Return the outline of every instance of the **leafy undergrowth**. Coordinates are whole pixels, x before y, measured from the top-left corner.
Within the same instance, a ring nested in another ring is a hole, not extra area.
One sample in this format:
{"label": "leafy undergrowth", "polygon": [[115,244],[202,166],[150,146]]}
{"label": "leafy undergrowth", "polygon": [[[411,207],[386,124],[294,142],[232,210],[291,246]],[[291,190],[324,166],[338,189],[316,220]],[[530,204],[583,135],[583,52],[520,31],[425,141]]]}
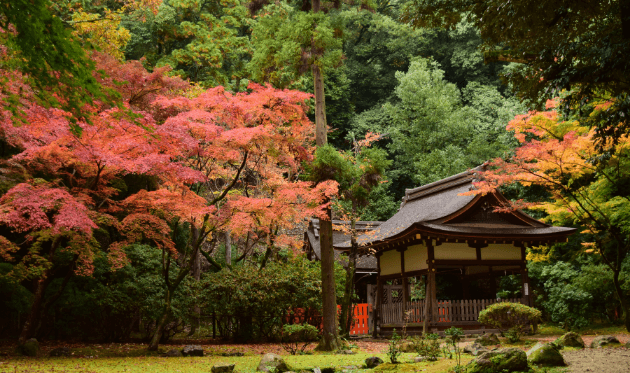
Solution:
{"label": "leafy undergrowth", "polygon": [[[261,355],[251,355],[240,357],[230,357],[216,356],[171,358],[146,356],[124,357],[100,357],[42,358],[37,359],[20,357],[8,358],[0,358],[0,372],[131,372],[209,372],[212,366],[219,363],[236,363],[235,371],[245,373],[254,372],[260,360]],[[311,355],[284,356],[287,363],[296,371],[317,367],[334,367],[339,371],[346,369],[353,371],[362,371],[366,357],[377,356],[387,362],[385,353],[376,354],[362,352],[354,355],[315,354]],[[449,371],[454,365],[454,361],[441,359],[436,362],[430,362],[412,363],[415,354],[403,354],[401,360],[402,364],[386,364],[374,371],[381,372],[416,372],[439,373]],[[462,361],[466,363],[472,358],[465,356]]]}

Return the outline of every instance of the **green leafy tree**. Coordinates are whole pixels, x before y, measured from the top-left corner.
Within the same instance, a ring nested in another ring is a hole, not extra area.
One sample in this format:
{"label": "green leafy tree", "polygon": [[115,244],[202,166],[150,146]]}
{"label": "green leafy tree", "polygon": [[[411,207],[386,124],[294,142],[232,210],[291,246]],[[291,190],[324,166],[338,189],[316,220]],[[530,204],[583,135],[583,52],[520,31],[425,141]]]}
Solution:
{"label": "green leafy tree", "polygon": [[248,75],[245,68],[251,54],[249,35],[249,26],[250,20],[244,0],[217,1],[164,0],[154,13],[145,7],[137,7],[126,16],[123,25],[131,31],[131,39],[127,47],[127,58],[139,59],[145,57],[148,65],[156,67],[169,66],[173,69],[172,73],[194,82],[198,82],[207,88],[221,85],[231,90],[241,91],[246,88]]}
{"label": "green leafy tree", "polygon": [[396,74],[399,84],[396,90],[397,101],[385,105],[384,110],[391,120],[391,126],[387,129],[392,142],[387,146],[394,158],[394,181],[403,185],[426,184],[479,165],[491,158],[502,154],[510,149],[509,143],[500,140],[507,138],[499,120],[483,122],[477,119],[485,116],[483,103],[479,103],[477,107],[463,105],[460,91],[455,84],[445,81],[443,72],[436,63],[426,59],[419,59],[412,62],[408,72]]}
{"label": "green leafy tree", "polygon": [[[73,121],[89,116],[83,105],[92,103],[94,99],[106,99],[107,95],[93,75],[95,64],[85,52],[80,42],[72,34],[72,29],[63,23],[61,19],[53,14],[50,0],[2,0],[0,4],[0,29],[3,30],[0,43],[6,46],[12,55],[13,68],[18,69],[29,77],[29,81],[36,89],[37,97],[43,102],[50,106],[60,107],[75,114]],[[9,102],[8,108],[15,115],[20,114],[15,93],[2,90]],[[1,81],[3,86],[9,83],[4,76]],[[75,126],[74,130],[80,132],[79,126]]]}
{"label": "green leafy tree", "polygon": [[601,139],[610,139],[614,142],[630,130],[630,122],[626,113],[630,107],[629,84],[625,76],[630,66],[626,57],[630,51],[630,4],[623,0],[604,1],[590,0],[576,2],[570,0],[552,1],[548,0],[538,1],[531,0],[507,2],[500,0],[469,1],[465,0],[417,0],[410,3],[405,12],[405,19],[417,26],[438,26],[453,27],[464,18],[477,27],[483,40],[481,47],[487,60],[499,60],[517,62],[522,65],[505,76],[514,86],[521,97],[542,109],[546,100],[558,96],[562,91],[567,94],[562,110],[581,113],[594,108],[588,104],[606,93],[611,99],[612,105],[604,112],[599,112],[584,123],[598,129],[597,136]]}

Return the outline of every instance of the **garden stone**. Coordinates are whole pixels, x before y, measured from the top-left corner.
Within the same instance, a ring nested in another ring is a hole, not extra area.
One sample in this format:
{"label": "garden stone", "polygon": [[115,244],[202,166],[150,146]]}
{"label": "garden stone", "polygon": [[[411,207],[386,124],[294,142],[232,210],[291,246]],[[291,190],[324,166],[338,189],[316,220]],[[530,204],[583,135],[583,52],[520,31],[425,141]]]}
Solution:
{"label": "garden stone", "polygon": [[219,364],[212,366],[211,371],[213,373],[232,373],[234,369],[235,365],[236,364],[230,364],[222,363],[224,364]]}
{"label": "garden stone", "polygon": [[615,337],[611,335],[606,335],[602,336],[599,336],[595,338],[592,342],[590,347],[593,348],[601,348],[614,347],[621,346],[619,340]]}
{"label": "garden stone", "polygon": [[338,351],[338,354],[347,355],[352,355],[356,354],[356,352],[351,350],[342,350]]}
{"label": "garden stone", "polygon": [[370,357],[366,359],[365,362],[367,368],[370,369],[374,368],[381,364],[383,364],[383,360],[378,357]]}
{"label": "garden stone", "polygon": [[22,355],[34,357],[38,356],[39,352],[39,345],[38,341],[34,338],[31,338],[26,341],[23,346],[19,346],[19,351]]}
{"label": "garden stone", "polygon": [[244,353],[240,352],[225,352],[220,354],[221,356],[230,357],[239,357],[244,356]]}
{"label": "garden stone", "polygon": [[198,345],[189,345],[184,347],[181,351],[183,356],[195,356],[202,357],[204,356],[204,352],[202,347]]}
{"label": "garden stone", "polygon": [[71,356],[71,352],[70,348],[66,347],[61,347],[59,348],[53,349],[49,354],[50,357],[69,357]]}
{"label": "garden stone", "polygon": [[630,349],[630,341],[628,341],[625,345],[624,347],[628,349]]}
{"label": "garden stone", "polygon": [[313,370],[313,373],[322,373],[321,369],[319,367],[315,367]]}
{"label": "garden stone", "polygon": [[486,334],[480,335],[480,336],[476,338],[474,342],[479,344],[482,346],[498,345],[500,342],[497,336],[493,333],[492,333],[488,335]]}
{"label": "garden stone", "polygon": [[474,342],[474,343],[466,345],[463,350],[464,353],[466,353],[470,354],[474,356],[477,356],[485,352],[489,351],[488,349],[477,342]]}
{"label": "garden stone", "polygon": [[182,357],[183,355],[181,351],[176,349],[172,349],[168,351],[167,351],[165,355],[167,357]]}
{"label": "garden stone", "polygon": [[490,373],[517,372],[528,371],[527,354],[518,348],[503,348],[486,352],[478,356],[467,365],[466,373]]}
{"label": "garden stone", "polygon": [[580,335],[574,332],[568,332],[554,341],[554,344],[561,348],[568,347],[585,348],[585,344],[583,340]]}
{"label": "garden stone", "polygon": [[414,363],[424,362],[428,360],[427,357],[421,356],[417,357],[414,358]]}
{"label": "garden stone", "polygon": [[528,361],[533,364],[551,367],[565,366],[567,365],[563,357],[558,350],[555,343],[538,343],[533,347],[526,353]]}
{"label": "garden stone", "polygon": [[275,373],[282,373],[287,372],[291,370],[284,360],[278,355],[271,353],[266,353],[262,358],[256,370],[259,371],[270,373],[271,369],[273,369]]}

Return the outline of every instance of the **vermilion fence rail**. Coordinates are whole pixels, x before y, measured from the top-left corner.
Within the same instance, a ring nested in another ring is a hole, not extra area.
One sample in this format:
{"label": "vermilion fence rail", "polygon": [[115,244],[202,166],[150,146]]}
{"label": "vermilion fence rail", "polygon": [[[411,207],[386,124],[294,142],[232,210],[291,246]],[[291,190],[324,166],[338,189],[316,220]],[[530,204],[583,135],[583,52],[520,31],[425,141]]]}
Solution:
{"label": "vermilion fence rail", "polygon": [[[362,335],[369,334],[369,313],[372,307],[368,303],[354,304],[354,315],[353,324],[349,334],[353,335]],[[317,319],[321,329],[322,325],[320,316],[312,313],[308,315],[303,308],[297,308],[292,311],[292,314],[288,315],[286,322],[289,323],[295,323],[297,324],[307,322],[312,323]],[[342,307],[338,304],[338,311],[339,313]]]}
{"label": "vermilion fence rail", "polygon": [[354,335],[362,335],[369,334],[369,312],[371,309],[370,305],[366,303],[354,305],[354,313],[353,324],[349,334]]}

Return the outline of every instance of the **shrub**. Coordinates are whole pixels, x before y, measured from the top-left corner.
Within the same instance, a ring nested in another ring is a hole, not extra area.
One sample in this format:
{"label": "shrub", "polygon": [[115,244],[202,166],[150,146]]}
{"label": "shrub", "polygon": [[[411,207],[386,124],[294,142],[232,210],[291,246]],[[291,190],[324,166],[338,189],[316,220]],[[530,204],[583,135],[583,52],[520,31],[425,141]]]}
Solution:
{"label": "shrub", "polygon": [[267,340],[281,341],[283,324],[292,323],[306,323],[316,326],[321,325],[321,271],[319,262],[310,262],[303,257],[290,258],[285,262],[270,262],[261,270],[257,264],[246,263],[233,266],[231,270],[227,268],[215,273],[207,273],[202,275],[200,296],[201,300],[202,317],[209,319],[215,314],[218,335],[224,338],[240,341]]}
{"label": "shrub", "polygon": [[282,329],[282,347],[292,355],[296,355],[298,352],[303,353],[306,347],[318,339],[318,331],[316,327],[308,324],[285,324]]}
{"label": "shrub", "polygon": [[541,312],[534,308],[516,303],[501,302],[491,305],[479,313],[478,321],[483,324],[497,328],[503,333],[509,330],[511,334],[512,342],[519,341],[522,329],[531,322],[537,322],[541,317]]}
{"label": "shrub", "polygon": [[440,353],[439,338],[439,334],[427,334],[419,338],[414,336],[411,341],[415,351],[420,356],[426,357],[430,361],[436,361]]}
{"label": "shrub", "polygon": [[461,355],[462,349],[458,347],[458,343],[463,337],[463,328],[458,328],[454,326],[444,331],[446,338],[447,344],[447,348],[451,348],[456,359],[456,367],[453,369],[457,372],[461,372],[463,367],[461,364]]}
{"label": "shrub", "polygon": [[390,340],[389,347],[387,353],[391,363],[394,364],[398,363],[398,356],[402,353],[400,349],[400,343],[401,337],[397,334],[395,329],[394,328],[392,336]]}

